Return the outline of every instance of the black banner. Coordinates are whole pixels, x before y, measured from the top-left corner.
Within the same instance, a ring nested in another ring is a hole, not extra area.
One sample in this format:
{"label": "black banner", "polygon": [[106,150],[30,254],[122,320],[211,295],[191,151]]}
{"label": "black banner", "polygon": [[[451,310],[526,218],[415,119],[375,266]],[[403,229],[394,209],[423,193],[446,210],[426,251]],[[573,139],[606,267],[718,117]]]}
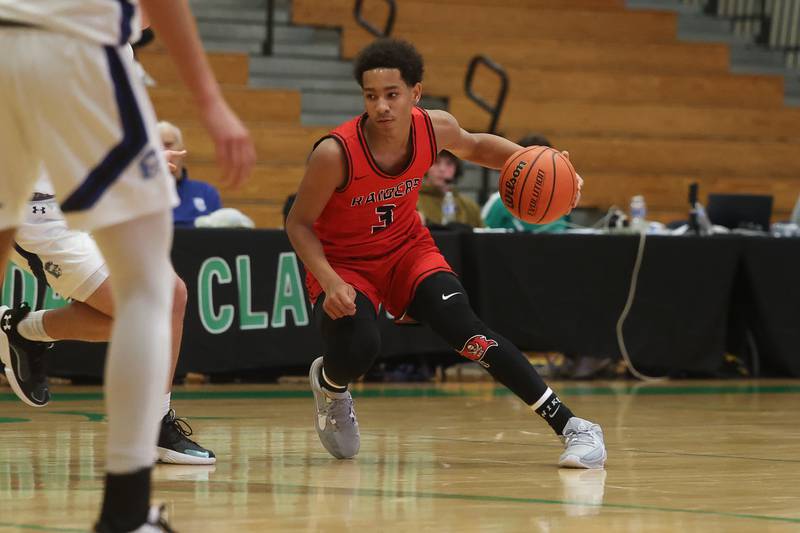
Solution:
{"label": "black banner", "polygon": [[[306,293],[303,268],[293,252],[285,232],[219,229],[176,229],[172,257],[176,271],[187,285],[188,299],[180,360],[176,374],[181,375],[191,371],[205,374],[226,373],[246,374],[248,370],[306,365],[322,353],[321,337],[311,324],[312,309]],[[449,352],[449,348],[425,326],[395,326],[385,313],[381,313],[382,356]],[[100,377],[105,344],[57,343],[49,358],[51,375]],[[434,237],[444,255],[456,270],[461,263],[458,235],[443,233]]]}
{"label": "black banner", "polygon": [[[542,235],[508,234],[504,235],[475,235],[466,241],[464,261],[473,265],[470,291],[489,326],[504,334],[524,348],[559,351],[575,355],[620,357],[615,327],[626,303],[639,243],[639,236],[577,235]],[[711,373],[720,367],[725,349],[728,304],[741,245],[738,239],[648,236],[634,301],[623,329],[627,349],[636,367],[658,373],[677,373],[684,372]]]}
{"label": "black banner", "polygon": [[[792,276],[800,266],[800,240],[733,236],[711,237],[647,237],[635,298],[623,331],[627,347],[636,366],[648,372],[678,375],[712,375],[721,366],[724,352],[744,353],[755,368],[761,361],[771,374],[800,376],[800,291]],[[627,298],[639,241],[638,236],[456,233],[434,232],[434,239],[467,288],[473,307],[488,325],[525,350],[551,350],[580,355],[619,357],[616,324]],[[174,267],[189,289],[179,375],[189,372],[245,375],[256,370],[303,367],[322,352],[321,338],[312,325],[312,310],[305,291],[304,272],[282,230],[177,229],[173,251]],[[381,313],[382,357],[454,353],[425,326],[398,326]],[[97,377],[102,374],[104,345],[62,341],[52,351],[49,360],[52,375]],[[51,292],[37,291],[36,280],[10,266],[4,285],[4,303],[12,295],[34,301],[40,293],[39,307],[54,307],[66,303]]]}

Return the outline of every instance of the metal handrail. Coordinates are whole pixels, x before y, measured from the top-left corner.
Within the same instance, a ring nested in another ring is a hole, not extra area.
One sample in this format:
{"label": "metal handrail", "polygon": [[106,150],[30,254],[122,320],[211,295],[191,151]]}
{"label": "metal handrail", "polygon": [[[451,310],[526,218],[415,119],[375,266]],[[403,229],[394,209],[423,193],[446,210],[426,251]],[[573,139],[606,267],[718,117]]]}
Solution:
{"label": "metal handrail", "polygon": [[266,11],[266,27],[265,40],[262,46],[262,53],[266,56],[270,56],[273,54],[274,46],[274,12],[275,8],[274,4],[274,0],[267,0]]}
{"label": "metal handrail", "polygon": [[[508,90],[509,80],[506,72],[502,67],[491,59],[483,55],[477,55],[470,60],[465,78],[465,91],[468,97],[480,107],[489,113],[491,117],[488,133],[496,133],[497,125],[504,106]],[[490,104],[482,97],[473,91],[472,85],[475,73],[481,63],[497,74],[500,79],[501,84],[498,96],[494,104]]]}
{"label": "metal handrail", "polygon": [[[772,29],[773,17],[767,8],[767,4],[766,0],[761,0],[757,1],[757,5],[747,4],[736,4],[732,6],[727,3],[720,4],[720,0],[706,0],[703,10],[704,14],[712,16],[724,18],[730,21],[733,27],[738,24],[745,24],[753,22],[758,23],[758,32],[752,32],[754,43],[764,46],[769,46],[769,37]],[[732,8],[736,10],[732,13],[725,13]]]}
{"label": "metal handrail", "polygon": [[362,16],[363,0],[355,0],[354,9],[354,16],[358,24],[368,31],[374,36],[378,38],[390,36],[394,26],[397,8],[395,0],[385,0],[389,7],[389,13],[383,30],[379,29],[368,21]]}
{"label": "metal handrail", "polygon": [[[468,66],[464,85],[467,96],[480,107],[486,111],[491,115],[490,123],[487,131],[492,134],[496,133],[499,119],[504,107],[509,85],[508,75],[501,66],[489,58],[483,55],[477,55],[471,59]],[[472,85],[476,70],[481,63],[498,75],[501,83],[498,96],[494,104],[490,104],[473,90]],[[483,166],[482,173],[482,184],[478,196],[479,201],[482,205],[487,201],[489,194],[489,184],[490,170]]]}

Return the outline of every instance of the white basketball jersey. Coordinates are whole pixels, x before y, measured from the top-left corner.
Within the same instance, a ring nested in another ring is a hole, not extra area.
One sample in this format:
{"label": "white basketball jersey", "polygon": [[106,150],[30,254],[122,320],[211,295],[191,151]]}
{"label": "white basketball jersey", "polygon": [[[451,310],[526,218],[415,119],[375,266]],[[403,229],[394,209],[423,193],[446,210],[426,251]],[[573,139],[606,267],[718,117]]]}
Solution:
{"label": "white basketball jersey", "polygon": [[52,195],[54,194],[54,189],[49,179],[44,171],[42,171],[36,181],[33,192],[36,193]]}
{"label": "white basketball jersey", "polygon": [[138,40],[141,34],[141,23],[138,0],[0,0],[0,20],[22,23],[84,39],[104,45],[119,45]]}

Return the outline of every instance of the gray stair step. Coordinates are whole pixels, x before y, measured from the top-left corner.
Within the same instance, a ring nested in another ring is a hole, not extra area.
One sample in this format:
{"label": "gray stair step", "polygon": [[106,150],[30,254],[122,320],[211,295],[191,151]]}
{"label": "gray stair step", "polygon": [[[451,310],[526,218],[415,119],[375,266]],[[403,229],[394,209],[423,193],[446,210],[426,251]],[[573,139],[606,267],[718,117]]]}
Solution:
{"label": "gray stair step", "polygon": [[749,42],[747,38],[733,34],[731,30],[731,26],[728,20],[716,18],[699,13],[695,14],[681,14],[678,19],[678,37],[682,40],[704,42],[740,43],[743,44]]}
{"label": "gray stair step", "polygon": [[301,115],[301,124],[305,126],[329,126],[334,127],[353,118],[356,115],[351,114],[331,112],[327,113],[311,113],[303,112]]}
{"label": "gray stair step", "polygon": [[687,4],[680,0],[626,0],[626,7],[630,9],[639,10],[653,10],[670,11],[678,13],[699,13],[700,7]]}
{"label": "gray stair step", "polygon": [[260,55],[262,52],[262,40],[242,41],[235,41],[211,39],[202,38],[203,44],[206,50],[212,52],[233,52],[246,53],[252,55]]}
{"label": "gray stair step", "polygon": [[[302,108],[303,112],[314,113],[319,113],[328,110],[335,110],[339,112],[349,113],[353,115],[362,113],[364,109],[364,101],[361,91],[343,92],[317,91],[307,90],[302,92]],[[422,106],[429,109],[446,109],[447,103],[444,99],[431,96],[424,96],[421,101]]]}
{"label": "gray stair step", "polygon": [[[198,9],[221,7],[231,9],[241,8],[250,9],[259,9],[266,10],[267,0],[189,0],[193,10]],[[291,0],[274,0],[275,10],[279,9],[288,10],[291,4]]]}
{"label": "gray stair step", "polygon": [[352,79],[352,67],[350,63],[345,61],[305,58],[265,57],[252,57],[250,63],[250,76],[255,78],[264,77],[272,77],[325,78]]}
{"label": "gray stair step", "polygon": [[254,74],[251,70],[250,81],[251,85],[260,87],[277,88],[286,88],[302,90],[310,90],[340,92],[350,92],[358,89],[358,85],[352,77],[344,79],[340,78],[332,79],[308,77],[299,77],[264,74]]}
{"label": "gray stair step", "polygon": [[797,97],[788,96],[785,98],[784,103],[786,106],[800,108],[800,95],[796,96]]}
{"label": "gray stair step", "polygon": [[265,22],[237,23],[239,22],[224,22],[216,21],[208,22],[198,21],[198,29],[202,39],[239,41],[256,40],[264,40],[266,33]]}
{"label": "gray stair step", "polygon": [[[199,23],[229,22],[240,23],[253,23],[257,22],[263,24],[266,22],[266,11],[263,7],[251,8],[237,8],[223,7],[216,5],[210,6],[202,5],[193,7],[193,14]],[[281,11],[280,17],[288,21],[288,11]],[[275,13],[277,19],[279,14]]]}
{"label": "gray stair step", "polygon": [[[306,100],[304,96],[303,103],[303,111],[301,115],[301,121],[303,125],[327,125],[334,126],[344,122],[363,112],[363,104],[357,109],[352,109],[348,112],[338,107],[331,105],[324,109],[309,110],[305,104]],[[442,98],[427,97],[423,97],[422,102],[424,108],[431,109],[445,109],[446,103]]]}
{"label": "gray stair step", "polygon": [[302,108],[303,112],[314,113],[323,113],[328,110],[334,110],[338,113],[348,114],[352,116],[361,113],[364,109],[363,98],[360,93],[352,92],[348,93],[340,92],[326,92],[302,91]]}
{"label": "gray stair step", "polygon": [[735,44],[730,46],[732,69],[736,72],[746,72],[770,74],[787,74],[791,71],[786,68],[785,58],[783,52],[771,50],[749,43],[747,44]]}
{"label": "gray stair step", "polygon": [[338,45],[340,41],[340,32],[333,29],[307,27],[286,25],[276,25],[275,30],[275,42],[288,43],[321,43],[334,44]]}
{"label": "gray stair step", "polygon": [[[226,39],[235,40],[264,39],[266,32],[266,23],[263,16],[259,19],[253,19],[241,21],[213,20],[198,18],[198,28],[201,34],[205,38],[221,40]],[[338,45],[340,38],[339,31],[329,29],[295,26],[277,23],[274,28],[274,41],[284,43],[325,43]]]}
{"label": "gray stair step", "polygon": [[275,42],[273,46],[273,55],[279,57],[327,58],[337,60],[340,56],[340,48],[338,42],[334,43],[321,42],[315,43],[287,43]]}

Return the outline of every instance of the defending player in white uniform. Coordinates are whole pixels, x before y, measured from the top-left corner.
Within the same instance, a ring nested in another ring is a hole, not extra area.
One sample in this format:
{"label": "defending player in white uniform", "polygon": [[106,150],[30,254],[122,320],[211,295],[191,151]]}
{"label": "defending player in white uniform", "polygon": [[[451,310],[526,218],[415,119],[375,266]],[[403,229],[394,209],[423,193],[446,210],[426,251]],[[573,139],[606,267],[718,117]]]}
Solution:
{"label": "defending player in white uniform", "polygon": [[[0,239],[0,265],[4,265],[41,166],[51,178],[62,212],[73,229],[91,230],[113,277],[114,323],[108,353],[105,384],[108,420],[107,462],[103,505],[94,531],[151,533],[170,530],[157,509],[150,509],[150,480],[158,432],[159,397],[167,381],[174,274],[170,263],[172,184],[161,149],[152,107],[124,47],[140,33],[140,12],[137,0],[0,0]],[[196,102],[214,143],[225,179],[236,186],[248,174],[256,157],[248,132],[225,103],[203,53],[186,0],[140,0]],[[28,367],[25,350],[10,349],[11,363],[17,370]],[[0,324],[6,332],[12,324]]]}
{"label": "defending player in white uniform", "polygon": [[[27,350],[34,362],[24,380],[16,375],[12,366],[6,366],[6,374],[15,393],[27,404],[36,407],[45,406],[49,399],[45,366],[41,359],[51,342],[61,340],[108,341],[111,329],[113,306],[108,268],[95,242],[88,233],[69,229],[46,177],[42,176],[36,183],[33,199],[29,203],[24,221],[18,228],[11,256],[12,261],[38,278],[39,282],[48,285],[61,296],[74,300],[60,309],[32,311],[26,302],[12,310],[0,305],[0,323],[7,314],[11,328],[5,331],[10,346]],[[162,400],[161,423],[157,450],[160,462],[182,464],[215,464],[215,454],[190,439],[191,428],[185,420],[177,418],[171,407],[171,385],[180,350],[187,293],[185,284],[176,274],[172,313],[172,361],[167,390]],[[6,359],[10,354],[2,352],[0,358]]]}

